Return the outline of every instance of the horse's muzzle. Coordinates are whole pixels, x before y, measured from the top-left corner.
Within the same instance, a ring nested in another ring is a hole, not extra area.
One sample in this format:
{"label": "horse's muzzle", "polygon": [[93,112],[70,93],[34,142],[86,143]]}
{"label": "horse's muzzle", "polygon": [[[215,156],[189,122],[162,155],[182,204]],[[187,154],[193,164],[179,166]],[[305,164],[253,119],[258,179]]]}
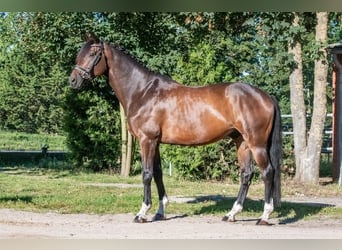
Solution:
{"label": "horse's muzzle", "polygon": [[73,73],[69,78],[69,82],[71,87],[74,89],[80,89],[82,87],[84,80],[79,74],[77,74]]}

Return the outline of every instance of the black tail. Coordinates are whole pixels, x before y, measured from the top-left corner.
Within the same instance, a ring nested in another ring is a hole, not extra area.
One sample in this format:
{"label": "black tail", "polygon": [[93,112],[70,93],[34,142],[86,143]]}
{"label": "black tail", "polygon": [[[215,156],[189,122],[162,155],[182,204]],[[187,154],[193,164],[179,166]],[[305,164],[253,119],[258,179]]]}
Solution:
{"label": "black tail", "polygon": [[275,112],[274,117],[273,126],[271,134],[269,138],[269,155],[272,166],[274,170],[273,189],[273,201],[275,207],[279,207],[281,204],[281,174],[282,152],[282,134],[281,115],[279,105],[276,99],[272,97]]}

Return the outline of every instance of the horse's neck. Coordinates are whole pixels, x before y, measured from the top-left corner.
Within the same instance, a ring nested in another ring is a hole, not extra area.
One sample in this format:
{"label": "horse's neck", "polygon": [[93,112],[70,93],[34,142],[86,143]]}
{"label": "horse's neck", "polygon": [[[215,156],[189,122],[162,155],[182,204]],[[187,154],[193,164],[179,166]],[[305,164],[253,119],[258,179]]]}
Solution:
{"label": "horse's neck", "polygon": [[[139,96],[139,92],[144,92],[141,90],[145,87],[141,85],[145,84],[144,83],[143,78],[148,78],[149,72],[142,67],[137,67],[132,60],[128,55],[122,55],[120,51],[116,51],[116,49],[112,48],[112,52],[111,60],[108,60],[108,66],[109,68],[108,73],[109,83],[116,94],[120,102],[123,107],[126,114],[127,115],[133,100],[134,101],[138,101]],[[125,70],[125,65],[128,67]],[[134,94],[134,100],[132,99]]]}

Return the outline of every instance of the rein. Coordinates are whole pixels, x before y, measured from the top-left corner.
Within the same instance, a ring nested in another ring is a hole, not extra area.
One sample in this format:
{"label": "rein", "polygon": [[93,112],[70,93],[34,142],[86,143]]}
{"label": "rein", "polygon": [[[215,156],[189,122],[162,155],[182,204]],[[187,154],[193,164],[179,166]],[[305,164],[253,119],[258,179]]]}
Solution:
{"label": "rein", "polygon": [[85,68],[78,65],[75,65],[74,68],[75,69],[79,71],[81,76],[84,80],[88,80],[90,81],[94,78],[94,74],[93,72],[94,68],[99,62],[102,56],[104,48],[103,42],[101,42],[100,45],[96,44],[97,45],[91,45],[91,47],[100,47],[100,49],[99,51],[93,59],[93,60],[89,67],[85,67]]}

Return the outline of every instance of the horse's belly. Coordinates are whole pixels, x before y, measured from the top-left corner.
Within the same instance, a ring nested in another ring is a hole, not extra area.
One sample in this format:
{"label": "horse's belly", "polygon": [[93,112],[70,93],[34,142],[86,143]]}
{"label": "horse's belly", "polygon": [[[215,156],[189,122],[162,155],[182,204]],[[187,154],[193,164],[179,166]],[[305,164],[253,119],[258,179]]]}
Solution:
{"label": "horse's belly", "polygon": [[226,137],[228,135],[234,130],[228,126],[213,126],[213,124],[201,125],[182,124],[181,126],[171,127],[162,131],[162,135],[161,140],[162,143],[182,145],[202,145],[211,143],[219,140]]}

